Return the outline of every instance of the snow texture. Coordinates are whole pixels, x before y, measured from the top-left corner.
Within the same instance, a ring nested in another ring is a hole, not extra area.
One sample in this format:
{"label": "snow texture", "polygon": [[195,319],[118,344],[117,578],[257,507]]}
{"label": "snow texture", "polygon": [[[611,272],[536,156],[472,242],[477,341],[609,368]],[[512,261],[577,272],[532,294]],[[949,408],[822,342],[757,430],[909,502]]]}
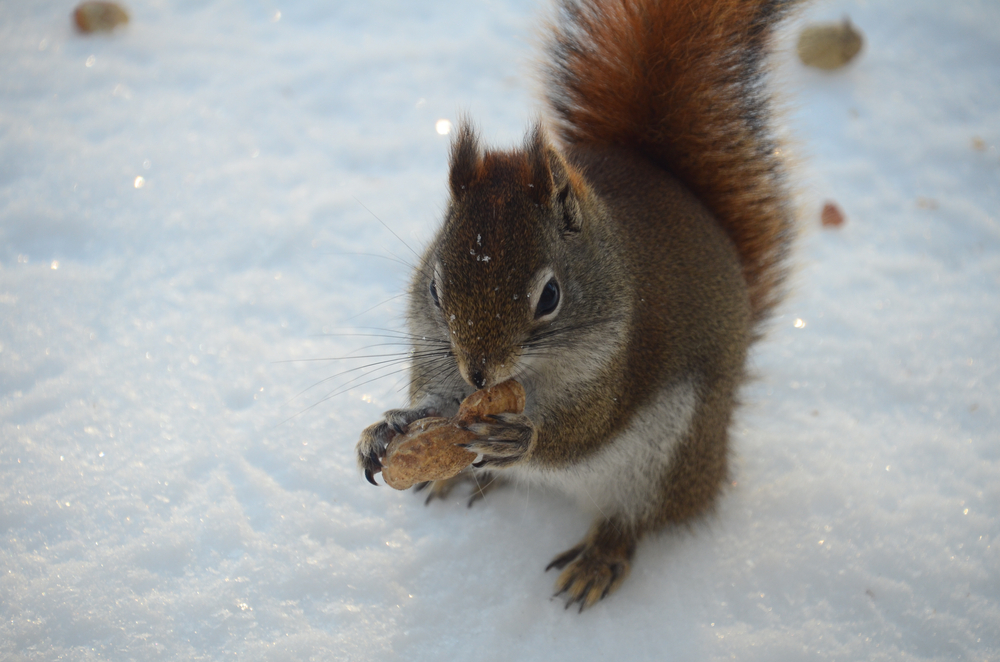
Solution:
{"label": "snow texture", "polygon": [[[379,380],[341,372],[386,359],[315,360],[406,351],[360,335],[398,328],[409,266],[437,223],[444,203],[448,140],[434,126],[467,111],[496,145],[517,142],[539,110],[531,74],[535,35],[548,7],[528,0],[352,3],[314,0],[130,0],[130,26],[109,36],[82,36],[71,30],[69,1],[1,1],[0,14],[0,660],[724,660],[1000,660],[1000,132],[1000,5],[990,0],[838,0],[813,4],[785,30],[776,60],[804,214],[792,292],[756,352],[733,437],[733,481],[715,514],[686,531],[670,531],[641,544],[631,577],[619,592],[581,615],[554,599],[547,561],[583,536],[589,521],[564,496],[537,491],[498,491],[470,510],[461,494],[427,507],[417,495],[368,486],[354,464],[358,431],[404,400],[402,363],[381,364]],[[837,73],[806,70],[794,57],[794,35],[806,21],[838,20],[847,13],[867,38],[859,59]],[[827,198],[840,204],[848,221],[838,229],[820,229],[819,208]]]}

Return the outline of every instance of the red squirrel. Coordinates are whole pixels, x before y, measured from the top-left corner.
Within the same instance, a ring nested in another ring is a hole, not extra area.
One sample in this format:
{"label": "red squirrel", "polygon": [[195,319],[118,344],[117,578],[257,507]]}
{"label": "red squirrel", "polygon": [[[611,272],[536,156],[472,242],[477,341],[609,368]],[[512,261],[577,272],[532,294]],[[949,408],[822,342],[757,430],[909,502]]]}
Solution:
{"label": "red squirrel", "polygon": [[[544,72],[547,120],[530,130],[522,146],[509,150],[484,148],[468,121],[460,124],[451,149],[448,204],[442,227],[426,249],[412,279],[407,317],[413,352],[408,408],[390,411],[362,433],[357,449],[360,466],[371,483],[388,441],[415,420],[431,415],[451,416],[469,393],[514,377],[528,394],[524,414],[502,414],[468,426],[476,437],[466,446],[482,459],[474,465],[478,484],[501,481],[552,486],[576,498],[596,518],[587,536],[548,565],[560,569],[555,591],[583,610],[617,589],[627,577],[638,541],[648,533],[690,520],[710,510],[727,478],[728,430],[745,370],[747,352],[782,293],[786,256],[793,233],[793,212],[783,163],[770,123],[764,64],[773,29],[793,4],[792,0],[562,0],[549,32]],[[431,496],[446,494],[453,481],[431,485]]]}

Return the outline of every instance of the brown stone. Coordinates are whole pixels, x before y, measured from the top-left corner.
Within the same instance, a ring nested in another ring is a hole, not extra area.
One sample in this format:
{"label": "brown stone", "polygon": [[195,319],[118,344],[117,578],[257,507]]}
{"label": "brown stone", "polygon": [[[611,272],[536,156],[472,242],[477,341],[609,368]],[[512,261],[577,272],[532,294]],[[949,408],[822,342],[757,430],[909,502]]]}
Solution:
{"label": "brown stone", "polygon": [[826,202],[823,207],[821,214],[821,224],[825,227],[838,227],[844,224],[845,219],[843,213],[835,203],[831,202]]}
{"label": "brown stone", "polygon": [[818,24],[807,26],[800,34],[797,46],[797,50],[800,60],[806,65],[826,70],[833,70],[844,66],[856,56],[861,49],[863,42],[862,36],[847,18],[841,23]]}
{"label": "brown stone", "polygon": [[74,12],[73,16],[78,29],[83,33],[108,32],[121,25],[128,24],[129,16],[126,10],[116,3],[101,1],[87,1],[78,5]]}

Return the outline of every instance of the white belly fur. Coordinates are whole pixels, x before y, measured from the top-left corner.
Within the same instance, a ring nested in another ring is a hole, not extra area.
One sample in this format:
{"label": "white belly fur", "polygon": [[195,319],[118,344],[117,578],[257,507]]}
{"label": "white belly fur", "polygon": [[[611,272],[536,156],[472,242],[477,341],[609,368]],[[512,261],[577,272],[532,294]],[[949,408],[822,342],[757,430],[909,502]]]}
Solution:
{"label": "white belly fur", "polygon": [[685,382],[664,389],[656,400],[638,412],[628,427],[601,450],[584,461],[571,467],[549,468],[514,466],[503,472],[518,482],[553,487],[574,497],[584,509],[605,517],[616,516],[631,520],[643,519],[656,507],[663,477],[673,459],[676,448],[691,426],[697,402],[693,384]]}

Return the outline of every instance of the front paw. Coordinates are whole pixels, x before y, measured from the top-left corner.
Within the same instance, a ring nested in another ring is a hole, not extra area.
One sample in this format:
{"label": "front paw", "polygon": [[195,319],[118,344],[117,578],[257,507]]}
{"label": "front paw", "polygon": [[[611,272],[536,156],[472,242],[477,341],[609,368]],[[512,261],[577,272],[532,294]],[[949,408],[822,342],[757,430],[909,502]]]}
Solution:
{"label": "front paw", "polygon": [[512,464],[521,460],[527,455],[536,436],[536,430],[530,419],[522,414],[504,413],[486,417],[479,421],[462,426],[467,430],[476,435],[474,439],[462,446],[483,457],[473,466],[497,468]]}
{"label": "front paw", "polygon": [[414,421],[436,415],[436,411],[430,408],[388,410],[383,415],[383,420],[364,429],[356,448],[359,466],[364,472],[366,479],[374,485],[379,485],[374,479],[374,474],[380,472],[382,468],[381,460],[389,443],[395,435],[405,433],[407,426]]}

